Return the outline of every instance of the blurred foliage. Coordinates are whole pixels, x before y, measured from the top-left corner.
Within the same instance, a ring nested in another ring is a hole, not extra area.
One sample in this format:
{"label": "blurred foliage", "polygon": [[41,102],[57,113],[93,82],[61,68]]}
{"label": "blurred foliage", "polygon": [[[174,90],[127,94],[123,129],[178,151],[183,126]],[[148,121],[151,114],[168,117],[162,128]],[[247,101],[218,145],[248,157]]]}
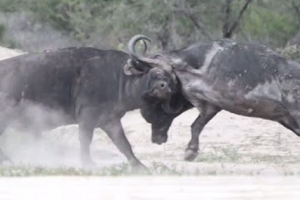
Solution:
{"label": "blurred foliage", "polygon": [[249,41],[253,40],[274,46],[281,46],[285,45],[287,41],[299,31],[299,27],[295,18],[296,17],[292,7],[292,1],[288,0],[284,2],[275,0],[276,1],[271,1],[261,0],[251,5],[251,12],[248,12],[241,27],[243,35],[247,36]]}
{"label": "blurred foliage", "polygon": [[300,64],[300,47],[295,45],[291,46],[287,46],[284,48],[282,48],[278,49],[278,52],[285,57],[299,62]]}
{"label": "blurred foliage", "polygon": [[4,38],[4,36],[6,29],[4,25],[2,24],[0,24],[0,43],[4,46],[8,47],[9,48],[13,48],[13,49],[18,47],[18,45],[14,42],[10,40]]}
{"label": "blurred foliage", "polygon": [[96,0],[88,0],[84,1],[80,0],[40,0],[30,6],[31,10],[36,10],[40,11],[37,14],[40,19],[47,21],[51,24],[56,28],[62,31],[66,32],[77,39],[77,40],[82,41],[87,39],[91,36],[89,34],[95,31],[96,26],[95,25],[95,18],[99,17],[98,12],[101,7],[101,3]]}
{"label": "blurred foliage", "polygon": [[5,30],[5,26],[2,24],[0,24],[0,41],[2,41],[4,36]]}
{"label": "blurred foliage", "polygon": [[237,21],[237,26],[232,37],[239,41],[248,41],[262,43],[277,47],[284,46],[290,38],[300,32],[300,3],[296,0],[255,0],[251,1],[247,8],[240,18],[241,11],[247,0],[149,0],[147,1],[141,0],[34,0],[0,0],[0,12],[10,13],[17,12],[21,10],[33,13],[38,20],[48,23],[56,29],[69,36],[79,41],[84,45],[95,46],[101,41],[111,47],[118,48],[123,48],[131,36],[138,33],[142,33],[156,40],[159,48],[168,49],[180,48],[195,42],[216,39],[223,37],[226,30],[229,31]]}

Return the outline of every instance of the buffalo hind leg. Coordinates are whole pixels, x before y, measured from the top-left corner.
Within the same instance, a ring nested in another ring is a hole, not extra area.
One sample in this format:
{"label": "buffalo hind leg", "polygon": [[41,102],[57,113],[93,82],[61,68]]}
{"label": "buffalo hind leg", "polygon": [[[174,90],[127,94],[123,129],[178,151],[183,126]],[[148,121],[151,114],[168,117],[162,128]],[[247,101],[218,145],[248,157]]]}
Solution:
{"label": "buffalo hind leg", "polygon": [[[2,148],[0,148],[0,164],[7,162],[12,163],[12,161],[6,156],[2,150]],[[0,129],[0,134],[1,136],[4,132],[7,126],[8,125],[4,125],[3,122],[3,120],[1,120],[2,124],[1,122]]]}
{"label": "buffalo hind leg", "polygon": [[101,127],[108,135],[112,141],[116,146],[122,154],[124,154],[132,168],[138,171],[147,172],[147,168],[136,158],[132,150],[132,148],[126,136],[125,136],[123,128],[121,123],[119,119],[115,119],[117,120],[113,120],[108,123],[102,125]]}
{"label": "buffalo hind leg", "polygon": [[91,108],[86,108],[81,110],[79,118],[79,131],[80,151],[80,156],[81,162],[84,166],[91,167],[95,166],[90,154],[90,147],[93,137],[94,130],[96,126],[97,117],[98,110]]}
{"label": "buffalo hind leg", "polygon": [[200,112],[199,116],[197,118],[193,123],[191,127],[191,139],[186,149],[184,159],[187,161],[192,161],[196,158],[198,154],[199,144],[199,137],[205,125],[218,113],[221,109],[213,105],[206,102],[202,102],[197,107]]}
{"label": "buffalo hind leg", "polygon": [[90,145],[92,141],[94,128],[93,126],[88,126],[88,125],[84,123],[80,123],[79,126],[79,132],[80,150],[80,156],[81,162],[84,166],[91,167],[95,166],[94,162],[92,160],[90,153]]}
{"label": "buffalo hind leg", "polygon": [[[9,97],[3,93],[0,92],[0,135],[2,135],[10,123],[19,113],[19,112],[16,105],[17,105],[17,102],[13,99]],[[12,163],[12,161],[5,155],[0,146],[0,164],[7,162]]]}

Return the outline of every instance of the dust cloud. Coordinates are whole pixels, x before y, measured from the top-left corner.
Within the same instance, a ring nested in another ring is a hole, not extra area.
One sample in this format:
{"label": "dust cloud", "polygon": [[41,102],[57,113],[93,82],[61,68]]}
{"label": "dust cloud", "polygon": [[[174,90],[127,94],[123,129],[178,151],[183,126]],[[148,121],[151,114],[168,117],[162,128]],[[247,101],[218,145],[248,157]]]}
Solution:
{"label": "dust cloud", "polygon": [[[22,118],[14,121],[12,123],[1,135],[0,142],[1,147],[6,156],[12,161],[14,165],[42,166],[45,167],[82,167],[79,157],[80,148],[78,134],[78,125],[73,125],[61,126],[67,124],[69,120],[65,117],[61,111],[55,110],[50,110],[44,107],[27,103],[25,106],[23,105]],[[101,161],[95,164],[102,166],[113,163],[116,157],[118,157],[117,161],[124,161],[124,158],[119,158],[115,152],[111,152],[94,143],[91,147],[96,146],[94,150],[94,156]],[[2,47],[0,47],[0,60],[26,53],[18,50],[13,50]],[[107,139],[108,143],[111,143],[103,131],[99,129],[95,131],[94,141],[98,141],[100,137]],[[19,118],[21,113],[16,113]]]}
{"label": "dust cloud", "polygon": [[[57,110],[51,110],[41,106],[31,104],[27,104],[26,109],[22,111],[21,118],[15,118],[11,125],[7,128],[1,138],[1,146],[6,156],[10,158],[15,165],[24,165],[44,167],[57,168],[73,167],[76,168],[87,167],[82,165],[79,158],[80,152],[80,147],[78,133],[78,124],[69,125],[69,119],[61,112]],[[115,155],[104,149],[102,149],[100,145],[94,148],[92,152],[96,155],[96,160],[99,160],[98,166],[104,166],[107,161],[111,164],[111,158]],[[94,141],[101,136],[105,136],[104,132],[99,129],[95,132]]]}

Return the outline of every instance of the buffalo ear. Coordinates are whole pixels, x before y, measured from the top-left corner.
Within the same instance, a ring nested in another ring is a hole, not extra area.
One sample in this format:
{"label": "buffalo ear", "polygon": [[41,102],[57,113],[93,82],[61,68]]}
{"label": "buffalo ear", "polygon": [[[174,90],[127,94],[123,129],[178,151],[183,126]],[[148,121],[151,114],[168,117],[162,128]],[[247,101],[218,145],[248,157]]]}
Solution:
{"label": "buffalo ear", "polygon": [[141,62],[137,60],[132,59],[128,59],[127,62],[127,63],[123,68],[124,73],[129,76],[134,75],[139,75],[147,73],[151,67],[147,64],[143,62]]}
{"label": "buffalo ear", "polygon": [[125,75],[129,76],[133,75],[133,73],[128,65],[127,64],[123,67],[123,71]]}
{"label": "buffalo ear", "polygon": [[130,59],[128,59],[126,64],[123,68],[123,72],[126,73],[124,74],[130,76],[135,75],[139,75],[145,73],[142,71],[140,71],[135,68],[135,66],[134,62]]}
{"label": "buffalo ear", "polygon": [[134,67],[130,66],[127,64],[123,67],[123,71],[125,75],[130,76],[134,75],[135,74],[134,69]]}

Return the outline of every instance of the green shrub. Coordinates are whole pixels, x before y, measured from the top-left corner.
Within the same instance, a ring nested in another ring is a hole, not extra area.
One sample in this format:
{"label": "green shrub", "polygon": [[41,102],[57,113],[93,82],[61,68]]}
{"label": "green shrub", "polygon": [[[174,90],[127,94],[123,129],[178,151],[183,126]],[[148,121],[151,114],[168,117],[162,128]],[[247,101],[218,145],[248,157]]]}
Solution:
{"label": "green shrub", "polygon": [[5,30],[5,26],[2,24],[0,24],[0,41],[2,41],[4,36]]}
{"label": "green shrub", "polygon": [[300,64],[300,47],[295,45],[293,46],[287,46],[284,48],[282,48],[278,49],[278,52],[285,57],[299,62]]}
{"label": "green shrub", "polygon": [[91,33],[94,32],[95,26],[95,20],[100,10],[102,4],[98,1],[94,0],[88,0],[84,1],[80,0],[41,0],[31,5],[30,9],[39,11],[36,13],[39,18],[44,21],[48,21],[51,25],[57,29],[69,34],[78,40],[83,41],[89,38]]}
{"label": "green shrub", "polygon": [[11,40],[5,39],[4,35],[6,30],[5,26],[2,24],[0,24],[0,45],[8,48],[17,48],[19,47],[18,44]]}

